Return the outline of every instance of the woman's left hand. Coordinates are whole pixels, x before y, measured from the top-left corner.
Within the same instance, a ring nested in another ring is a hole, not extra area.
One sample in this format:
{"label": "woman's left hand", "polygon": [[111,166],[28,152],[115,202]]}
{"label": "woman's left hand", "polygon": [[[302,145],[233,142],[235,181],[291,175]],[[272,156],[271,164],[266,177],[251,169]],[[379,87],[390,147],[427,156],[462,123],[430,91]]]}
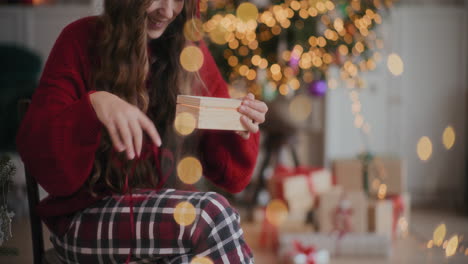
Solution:
{"label": "woman's left hand", "polygon": [[259,130],[259,125],[265,122],[265,117],[268,110],[267,106],[264,102],[256,100],[253,94],[249,93],[243,100],[242,104],[238,110],[242,115],[241,122],[248,131],[242,132],[236,132],[245,139],[247,139],[250,137],[250,133],[257,133]]}

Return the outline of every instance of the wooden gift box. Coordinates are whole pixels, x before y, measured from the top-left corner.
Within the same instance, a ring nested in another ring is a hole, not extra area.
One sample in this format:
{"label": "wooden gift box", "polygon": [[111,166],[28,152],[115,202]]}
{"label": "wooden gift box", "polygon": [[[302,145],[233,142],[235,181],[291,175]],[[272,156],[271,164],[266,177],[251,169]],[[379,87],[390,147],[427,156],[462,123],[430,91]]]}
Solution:
{"label": "wooden gift box", "polygon": [[184,113],[188,113],[192,114],[196,121],[196,125],[195,128],[202,129],[224,130],[241,131],[246,131],[240,120],[242,114],[238,112],[238,108],[242,105],[242,101],[237,99],[220,98],[212,97],[207,97],[180,95],[177,98],[176,114]]}

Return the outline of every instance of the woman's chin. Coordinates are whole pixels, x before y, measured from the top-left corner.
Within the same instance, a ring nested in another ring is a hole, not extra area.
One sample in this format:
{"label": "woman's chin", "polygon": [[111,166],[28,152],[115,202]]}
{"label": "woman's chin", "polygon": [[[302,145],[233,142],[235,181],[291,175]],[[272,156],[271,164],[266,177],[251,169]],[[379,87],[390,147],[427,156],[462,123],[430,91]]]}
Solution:
{"label": "woman's chin", "polygon": [[159,38],[163,35],[164,31],[165,30],[154,30],[152,31],[148,31],[148,38],[151,39],[155,39]]}

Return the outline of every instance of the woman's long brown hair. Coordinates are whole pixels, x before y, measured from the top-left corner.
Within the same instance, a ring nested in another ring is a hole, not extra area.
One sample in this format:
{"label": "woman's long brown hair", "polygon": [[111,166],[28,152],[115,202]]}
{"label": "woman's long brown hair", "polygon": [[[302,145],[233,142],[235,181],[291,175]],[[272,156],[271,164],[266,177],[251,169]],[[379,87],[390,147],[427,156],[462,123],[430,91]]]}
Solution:
{"label": "woman's long brown hair", "polygon": [[[183,34],[183,28],[186,21],[194,16],[196,9],[197,0],[185,0],[184,9],[168,27],[162,36],[155,40],[148,40],[146,27],[147,23],[147,15],[146,11],[153,0],[105,0],[104,5],[104,12],[98,19],[99,35],[96,42],[90,46],[99,59],[92,69],[90,85],[96,90],[110,92],[136,106],[153,121],[161,136],[165,146],[174,150],[180,148],[180,139],[173,133],[172,126],[175,117],[176,99],[184,84],[188,84],[194,77],[184,71],[180,65],[179,58],[181,52],[187,42]],[[107,129],[103,129],[103,136],[95,158],[94,171],[88,182],[91,192],[96,195],[103,188],[122,193],[125,185],[125,179],[133,162],[125,161],[125,156],[121,154],[115,154]],[[145,160],[140,161],[129,183],[130,188],[154,188],[158,183],[160,175],[155,167],[154,157],[151,155]]]}

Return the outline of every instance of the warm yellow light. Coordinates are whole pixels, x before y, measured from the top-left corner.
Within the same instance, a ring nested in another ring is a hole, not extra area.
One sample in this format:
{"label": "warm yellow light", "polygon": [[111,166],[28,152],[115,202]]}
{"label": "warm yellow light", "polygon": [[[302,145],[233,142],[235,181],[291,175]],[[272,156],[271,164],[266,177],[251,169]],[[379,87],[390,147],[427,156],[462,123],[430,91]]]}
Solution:
{"label": "warm yellow light", "polygon": [[273,64],[270,69],[270,70],[273,75],[276,74],[280,73],[281,71],[281,67],[277,64]]}
{"label": "warm yellow light", "polygon": [[230,56],[228,60],[228,64],[232,67],[233,67],[237,66],[239,62],[237,57],[235,56]]}
{"label": "warm yellow light", "polygon": [[434,230],[433,237],[434,245],[438,246],[438,247],[442,245],[447,231],[446,226],[445,224],[441,224]]}
{"label": "warm yellow light", "polygon": [[180,161],[177,167],[178,178],[179,177],[183,183],[188,184],[194,184],[198,182],[202,176],[203,171],[202,166],[199,160],[193,157],[186,157]]}
{"label": "warm yellow light", "polygon": [[194,257],[190,263],[191,264],[213,264],[214,262],[208,258],[206,257],[195,257],[195,259]]}
{"label": "warm yellow light", "polygon": [[385,184],[381,184],[379,187],[378,193],[378,197],[381,201],[382,200],[386,198],[387,190],[387,185]]}
{"label": "warm yellow light", "polygon": [[349,52],[349,50],[347,46],[343,44],[339,46],[338,49],[339,53],[344,56],[346,56]]}
{"label": "warm yellow light", "polygon": [[291,2],[290,5],[293,10],[297,11],[301,8],[301,4],[297,1],[295,0]]}
{"label": "warm yellow light", "polygon": [[268,60],[264,59],[262,59],[260,63],[259,68],[264,69],[266,69],[268,66]]}
{"label": "warm yellow light", "polygon": [[446,257],[450,257],[454,255],[457,251],[459,243],[459,241],[458,236],[454,235],[456,236],[452,236],[449,240],[447,246],[445,250]]}
{"label": "warm yellow light", "polygon": [[187,39],[191,41],[200,41],[203,37],[203,24],[201,20],[197,18],[194,18],[187,21],[184,26],[184,34]]}
{"label": "warm yellow light", "polygon": [[289,93],[289,89],[288,85],[284,84],[282,84],[281,86],[280,84],[279,90],[280,94],[284,96],[288,94]]}
{"label": "warm yellow light", "polygon": [[184,48],[180,56],[180,62],[183,68],[188,71],[191,72],[195,72],[199,70],[202,66],[204,62],[204,56],[202,52],[199,47],[193,46],[189,46]]}
{"label": "warm yellow light", "polygon": [[288,210],[286,204],[281,200],[278,199],[271,201],[268,205],[266,209],[266,217],[269,222],[273,225],[276,226],[280,226],[287,218],[288,214]]}
{"label": "warm yellow light", "polygon": [[451,126],[449,126],[444,130],[443,135],[443,143],[446,149],[449,150],[454,146],[456,138],[456,136],[454,128]]}
{"label": "warm yellow light", "polygon": [[300,87],[300,83],[298,79],[296,78],[294,78],[289,81],[289,85],[291,86],[293,90],[298,90]]}
{"label": "warm yellow light", "polygon": [[426,246],[429,250],[430,249],[433,248],[434,244],[433,240],[429,240]]}
{"label": "warm yellow light", "polygon": [[387,66],[390,72],[395,76],[399,76],[403,74],[404,70],[404,64],[402,60],[399,55],[398,55],[394,53],[388,56]]}
{"label": "warm yellow light", "polygon": [[336,20],[335,18],[334,25],[334,26],[337,32],[339,32],[343,30],[344,28],[344,23],[342,19],[341,18],[337,18]]}
{"label": "warm yellow light", "polygon": [[188,226],[192,224],[195,221],[196,217],[196,210],[194,206],[190,203],[188,202],[181,202],[175,207],[174,212],[174,218],[177,223],[182,226]]}
{"label": "warm yellow light", "polygon": [[185,136],[189,135],[190,134],[195,130],[196,126],[196,122],[197,122],[195,118],[192,114],[187,112],[183,112],[178,114],[177,115],[174,122],[175,129],[180,135]]}
{"label": "warm yellow light", "polygon": [[219,45],[223,45],[227,43],[228,30],[224,27],[223,27],[221,23],[218,23],[214,28],[213,30],[209,31],[209,36],[212,42]]}
{"label": "warm yellow light", "polygon": [[432,144],[431,140],[427,137],[422,137],[419,141],[417,145],[417,153],[421,161],[426,161],[431,157],[432,153]]}
{"label": "warm yellow light", "polygon": [[254,4],[246,2],[240,4],[236,12],[237,17],[243,21],[244,22],[248,22],[251,20],[257,20],[257,19],[259,13],[257,8]]}
{"label": "warm yellow light", "polygon": [[239,67],[239,74],[243,76],[246,76],[248,74],[249,68],[245,65],[243,65]]}
{"label": "warm yellow light", "polygon": [[249,70],[246,76],[248,80],[252,81],[253,79],[254,81],[257,75],[256,71],[252,69],[250,70]]}
{"label": "warm yellow light", "polygon": [[312,111],[312,105],[311,101],[309,97],[304,95],[297,95],[290,103],[289,108],[289,112],[292,119],[301,122],[306,120],[310,115]]}

